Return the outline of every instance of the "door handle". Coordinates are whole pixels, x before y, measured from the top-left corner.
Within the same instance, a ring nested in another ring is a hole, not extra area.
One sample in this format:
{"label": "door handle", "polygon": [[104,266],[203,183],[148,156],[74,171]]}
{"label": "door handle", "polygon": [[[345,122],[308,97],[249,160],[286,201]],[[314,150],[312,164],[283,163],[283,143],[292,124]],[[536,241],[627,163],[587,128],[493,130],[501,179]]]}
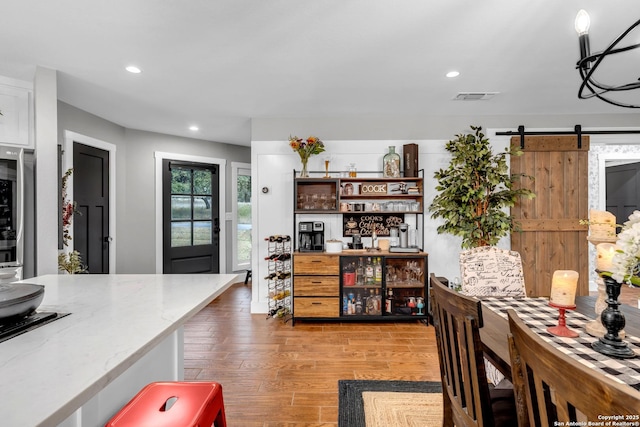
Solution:
{"label": "door handle", "polygon": [[105,238],[104,236],[104,242],[107,243],[111,243],[113,240],[114,239],[110,236],[106,236]]}
{"label": "door handle", "polygon": [[220,218],[214,218],[214,227],[213,229],[214,233],[218,234],[220,232],[219,219]]}

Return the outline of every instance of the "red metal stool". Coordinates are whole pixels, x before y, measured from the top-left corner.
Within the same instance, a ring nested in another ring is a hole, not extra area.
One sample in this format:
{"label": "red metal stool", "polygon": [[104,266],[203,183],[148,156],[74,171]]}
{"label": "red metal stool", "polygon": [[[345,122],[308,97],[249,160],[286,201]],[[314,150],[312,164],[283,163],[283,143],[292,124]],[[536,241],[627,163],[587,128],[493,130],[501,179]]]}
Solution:
{"label": "red metal stool", "polygon": [[107,423],[105,427],[211,427],[215,423],[215,427],[226,427],[226,422],[222,391],[222,386],[215,382],[154,382],[146,386],[130,401]]}

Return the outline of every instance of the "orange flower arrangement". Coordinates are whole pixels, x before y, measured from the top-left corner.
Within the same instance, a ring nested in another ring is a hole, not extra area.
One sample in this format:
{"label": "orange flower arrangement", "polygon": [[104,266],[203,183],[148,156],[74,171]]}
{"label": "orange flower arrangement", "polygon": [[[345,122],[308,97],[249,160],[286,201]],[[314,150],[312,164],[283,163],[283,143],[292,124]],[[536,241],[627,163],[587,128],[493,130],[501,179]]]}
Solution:
{"label": "orange flower arrangement", "polygon": [[300,157],[303,167],[300,176],[303,177],[308,177],[307,163],[310,156],[319,154],[325,151],[324,143],[318,138],[314,136],[310,136],[305,140],[296,136],[289,136],[289,144],[292,149],[297,152]]}

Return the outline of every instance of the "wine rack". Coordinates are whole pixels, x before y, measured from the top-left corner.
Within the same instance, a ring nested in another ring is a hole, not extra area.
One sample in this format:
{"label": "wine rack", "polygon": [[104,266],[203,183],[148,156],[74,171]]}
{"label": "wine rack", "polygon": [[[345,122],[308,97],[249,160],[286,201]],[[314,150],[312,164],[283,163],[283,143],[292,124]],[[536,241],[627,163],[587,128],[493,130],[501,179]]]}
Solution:
{"label": "wine rack", "polygon": [[269,317],[282,318],[285,322],[292,317],[292,301],[291,254],[291,237],[288,235],[272,235],[264,239],[268,242],[267,247],[267,255],[265,258],[268,262],[267,276],[264,277],[268,285],[269,307]]}

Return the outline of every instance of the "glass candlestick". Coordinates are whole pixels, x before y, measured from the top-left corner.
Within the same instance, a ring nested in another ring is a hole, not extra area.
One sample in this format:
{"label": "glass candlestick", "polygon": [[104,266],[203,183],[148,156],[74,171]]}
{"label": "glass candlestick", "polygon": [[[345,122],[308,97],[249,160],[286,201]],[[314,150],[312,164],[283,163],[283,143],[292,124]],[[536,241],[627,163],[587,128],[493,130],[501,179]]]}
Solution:
{"label": "glass candlestick", "polygon": [[329,171],[330,157],[329,159],[328,157],[324,159],[325,171],[325,178],[330,178]]}

